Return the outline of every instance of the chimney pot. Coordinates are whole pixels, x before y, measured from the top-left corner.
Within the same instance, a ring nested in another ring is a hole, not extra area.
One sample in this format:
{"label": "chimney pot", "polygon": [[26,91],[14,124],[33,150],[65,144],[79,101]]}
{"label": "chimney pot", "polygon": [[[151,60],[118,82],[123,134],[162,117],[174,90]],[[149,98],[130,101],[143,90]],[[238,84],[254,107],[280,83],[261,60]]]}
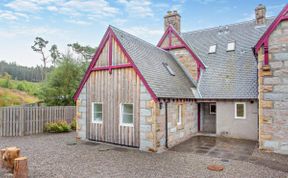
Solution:
{"label": "chimney pot", "polygon": [[263,4],[259,4],[255,9],[255,13],[256,23],[258,25],[262,25],[266,23],[266,8]]}

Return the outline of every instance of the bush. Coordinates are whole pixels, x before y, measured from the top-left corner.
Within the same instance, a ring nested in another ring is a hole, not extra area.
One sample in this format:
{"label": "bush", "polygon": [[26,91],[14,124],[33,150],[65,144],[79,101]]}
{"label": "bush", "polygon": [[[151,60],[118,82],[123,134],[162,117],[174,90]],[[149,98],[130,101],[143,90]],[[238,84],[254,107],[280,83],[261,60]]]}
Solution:
{"label": "bush", "polygon": [[54,133],[58,133],[67,132],[71,131],[70,125],[64,120],[60,120],[58,121],[50,122],[46,124],[45,124],[44,128],[45,132]]}
{"label": "bush", "polygon": [[23,83],[20,83],[18,84],[16,89],[21,91],[25,91],[25,87]]}
{"label": "bush", "polygon": [[71,122],[70,126],[72,130],[76,130],[77,125],[76,120],[76,118],[73,118],[72,122]]}

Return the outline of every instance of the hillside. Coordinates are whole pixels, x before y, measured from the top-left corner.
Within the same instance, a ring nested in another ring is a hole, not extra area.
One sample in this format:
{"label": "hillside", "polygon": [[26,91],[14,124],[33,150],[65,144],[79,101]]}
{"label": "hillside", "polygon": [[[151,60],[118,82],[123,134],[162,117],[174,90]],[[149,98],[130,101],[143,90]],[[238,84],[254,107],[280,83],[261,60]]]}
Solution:
{"label": "hillside", "polygon": [[0,87],[5,88],[14,89],[26,92],[27,93],[30,95],[32,95],[37,96],[37,95],[39,92],[41,83],[37,82],[20,81],[16,80],[8,79],[3,76],[1,77],[0,78]]}
{"label": "hillside", "polygon": [[11,89],[1,88],[0,86],[0,107],[5,106],[19,105],[31,103],[35,103],[36,102],[40,100],[37,97],[33,96],[30,95],[25,92],[20,91],[15,89]]}

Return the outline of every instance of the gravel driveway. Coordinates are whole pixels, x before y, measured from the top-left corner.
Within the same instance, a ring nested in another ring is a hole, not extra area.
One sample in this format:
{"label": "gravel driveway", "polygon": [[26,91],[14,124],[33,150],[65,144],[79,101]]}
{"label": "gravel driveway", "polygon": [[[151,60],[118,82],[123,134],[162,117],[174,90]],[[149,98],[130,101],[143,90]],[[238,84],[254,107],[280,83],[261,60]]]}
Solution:
{"label": "gravel driveway", "polygon": [[[0,137],[0,148],[8,146],[17,146],[21,148],[21,155],[28,156],[30,177],[49,177],[70,178],[77,177],[81,178],[100,177],[234,177],[287,177],[288,173],[273,169],[260,165],[242,161],[230,160],[223,161],[221,158],[215,158],[203,155],[193,153],[169,151],[159,154],[142,152],[135,149],[126,148],[103,144],[83,143],[74,144],[75,133],[68,133],[64,134],[45,134],[32,136],[18,137]],[[221,172],[213,172],[207,170],[207,166],[214,163],[224,165],[225,169]]]}

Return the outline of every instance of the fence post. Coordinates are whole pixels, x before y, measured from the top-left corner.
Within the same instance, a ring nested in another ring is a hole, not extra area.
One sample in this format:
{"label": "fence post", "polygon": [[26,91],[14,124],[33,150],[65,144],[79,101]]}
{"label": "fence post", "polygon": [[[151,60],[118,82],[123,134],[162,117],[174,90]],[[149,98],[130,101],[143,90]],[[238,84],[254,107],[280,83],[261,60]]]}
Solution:
{"label": "fence post", "polygon": [[2,110],[4,109],[0,108],[0,136],[3,136],[3,117]]}
{"label": "fence post", "polygon": [[24,123],[25,125],[24,118],[24,109],[22,106],[20,109],[20,120],[19,118],[20,124],[19,122],[20,128],[20,136],[24,136],[25,133],[24,128]]}

